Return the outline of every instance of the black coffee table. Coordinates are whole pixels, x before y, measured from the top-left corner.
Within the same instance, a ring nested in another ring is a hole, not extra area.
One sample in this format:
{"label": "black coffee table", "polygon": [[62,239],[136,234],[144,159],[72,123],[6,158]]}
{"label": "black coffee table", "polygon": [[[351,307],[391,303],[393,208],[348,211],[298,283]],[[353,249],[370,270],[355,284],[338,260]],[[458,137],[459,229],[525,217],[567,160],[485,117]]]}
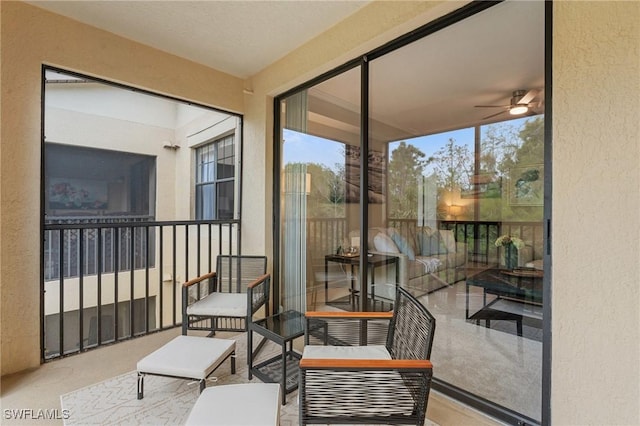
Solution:
{"label": "black coffee table", "polygon": [[[513,270],[499,269],[487,269],[466,279],[466,319],[475,320],[479,324],[481,320],[485,320],[485,326],[489,329],[491,320],[504,320],[516,322],[518,336],[522,336],[522,322],[524,317],[533,327],[542,328],[542,318],[540,313],[543,299],[543,272],[535,269],[522,268]],[[479,310],[470,315],[469,308],[469,289],[472,286],[483,288],[483,305]],[[487,294],[498,296],[488,304],[487,300]]]}

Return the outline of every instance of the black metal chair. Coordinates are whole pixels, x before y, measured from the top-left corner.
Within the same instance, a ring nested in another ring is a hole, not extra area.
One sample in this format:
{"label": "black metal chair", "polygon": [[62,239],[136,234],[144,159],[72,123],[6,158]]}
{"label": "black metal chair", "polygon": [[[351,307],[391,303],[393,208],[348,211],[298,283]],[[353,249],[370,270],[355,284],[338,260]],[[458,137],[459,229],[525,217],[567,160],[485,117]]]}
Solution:
{"label": "black metal chair", "polygon": [[[300,424],[352,424],[356,423],[373,424],[424,424],[432,377],[432,365],[429,360],[435,331],[435,319],[421,303],[404,289],[397,286],[393,312],[306,312],[305,348],[300,363],[299,388]],[[383,321],[388,323],[385,334],[379,324]],[[380,340],[386,333],[386,342],[382,345]],[[361,343],[354,347],[353,342]]]}
{"label": "black metal chair", "polygon": [[210,335],[214,335],[216,331],[246,331],[249,323],[256,312],[264,308],[265,317],[269,315],[270,281],[270,275],[266,273],[267,265],[267,256],[241,256],[219,255],[216,260],[216,271],[205,274],[184,283],[182,287],[183,309],[182,334],[186,335],[189,330],[210,330]]}

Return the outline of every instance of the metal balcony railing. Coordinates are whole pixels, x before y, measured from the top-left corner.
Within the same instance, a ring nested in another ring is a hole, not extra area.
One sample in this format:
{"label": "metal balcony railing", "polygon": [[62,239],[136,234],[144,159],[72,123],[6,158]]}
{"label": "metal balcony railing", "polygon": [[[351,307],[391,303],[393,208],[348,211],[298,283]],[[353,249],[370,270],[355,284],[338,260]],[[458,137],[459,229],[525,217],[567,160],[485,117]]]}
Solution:
{"label": "metal balcony railing", "polygon": [[55,218],[44,225],[44,243],[42,284],[44,295],[42,303],[42,360],[48,360],[123,340],[178,326],[182,323],[181,283],[202,273],[214,270],[216,256],[220,254],[240,254],[240,221],[153,221],[148,217],[112,217],[108,218]]}
{"label": "metal balcony railing", "polygon": [[[498,249],[494,243],[498,236],[506,234],[522,238],[527,244],[532,246],[535,258],[542,258],[543,250],[543,227],[542,222],[510,222],[488,221],[464,221],[442,220],[438,222],[438,228],[454,230],[456,241],[467,243],[468,260],[484,264],[498,263]],[[337,247],[343,244],[348,235],[347,222],[344,218],[333,218],[329,219],[307,219],[307,242],[309,252],[315,253],[317,258],[329,253],[334,253]],[[387,226],[396,228],[403,235],[416,235],[417,219],[401,219],[387,218]]]}

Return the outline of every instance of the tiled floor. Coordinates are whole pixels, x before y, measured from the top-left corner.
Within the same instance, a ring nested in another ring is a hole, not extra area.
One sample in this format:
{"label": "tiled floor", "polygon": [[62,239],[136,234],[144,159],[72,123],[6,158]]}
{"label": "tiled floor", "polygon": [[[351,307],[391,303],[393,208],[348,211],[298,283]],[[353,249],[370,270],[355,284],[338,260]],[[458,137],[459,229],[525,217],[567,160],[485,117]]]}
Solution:
{"label": "tiled floor", "polygon": [[[49,362],[34,370],[2,377],[1,392],[2,424],[39,425],[62,425],[61,419],[44,420],[18,421],[7,418],[5,410],[17,409],[46,410],[55,414],[55,409],[60,410],[60,395],[91,384],[134,370],[138,360],[180,333],[180,328],[154,334],[55,361]],[[432,391],[429,403],[428,418],[442,426],[453,425],[499,425],[501,424],[436,392]],[[218,337],[225,337],[221,332]]]}

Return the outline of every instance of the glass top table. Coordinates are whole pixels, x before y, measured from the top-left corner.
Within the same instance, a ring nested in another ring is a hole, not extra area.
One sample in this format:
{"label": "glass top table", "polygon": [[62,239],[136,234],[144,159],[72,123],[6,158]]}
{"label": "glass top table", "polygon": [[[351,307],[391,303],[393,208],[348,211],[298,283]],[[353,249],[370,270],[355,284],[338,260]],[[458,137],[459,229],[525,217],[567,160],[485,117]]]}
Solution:
{"label": "glass top table", "polygon": [[[254,375],[264,382],[281,383],[282,405],[286,404],[286,394],[296,389],[298,385],[299,362],[301,355],[293,350],[293,340],[304,335],[305,323],[305,315],[297,311],[289,310],[250,323],[248,331],[248,357],[249,369],[248,376],[250,381]],[[253,333],[259,334],[281,346],[281,354],[273,357],[254,365],[253,342]]]}
{"label": "glass top table", "polygon": [[[466,279],[466,319],[479,321],[484,319],[486,327],[490,327],[490,320],[499,320],[516,321],[517,335],[522,336],[522,321],[525,316],[537,329],[542,327],[541,307],[543,300],[543,271],[526,268],[509,270],[493,268],[485,270]],[[470,286],[480,287],[483,291],[483,298],[482,307],[470,316]],[[492,302],[487,303],[487,294],[497,296]],[[513,304],[523,307],[519,309],[513,309]]]}
{"label": "glass top table", "polygon": [[542,271],[531,269],[516,269],[512,270],[502,269],[487,269],[466,279],[467,287],[472,286],[482,287],[486,293],[492,294],[501,297],[508,297],[525,303],[542,304],[543,284],[543,275]]}

